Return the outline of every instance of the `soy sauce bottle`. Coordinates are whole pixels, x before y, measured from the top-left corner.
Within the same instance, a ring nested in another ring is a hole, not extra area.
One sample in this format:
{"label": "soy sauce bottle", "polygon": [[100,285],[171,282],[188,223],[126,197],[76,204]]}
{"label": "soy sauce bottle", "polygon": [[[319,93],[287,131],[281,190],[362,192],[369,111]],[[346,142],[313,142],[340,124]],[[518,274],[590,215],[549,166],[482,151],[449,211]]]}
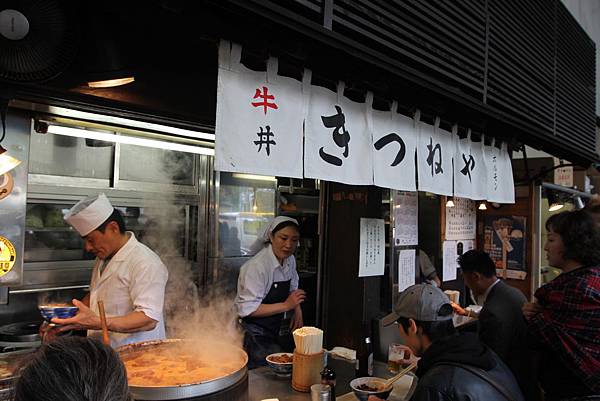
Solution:
{"label": "soy sauce bottle", "polygon": [[325,384],[330,386],[331,388],[331,394],[330,399],[331,401],[335,401],[336,399],[335,393],[336,379],[336,374],[334,370],[328,366],[326,366],[320,374],[321,374],[321,384]]}
{"label": "soy sauce bottle", "polygon": [[355,377],[364,377],[373,375],[373,351],[369,327],[368,325],[364,325],[363,330],[363,335],[357,349],[357,357],[355,369]]}

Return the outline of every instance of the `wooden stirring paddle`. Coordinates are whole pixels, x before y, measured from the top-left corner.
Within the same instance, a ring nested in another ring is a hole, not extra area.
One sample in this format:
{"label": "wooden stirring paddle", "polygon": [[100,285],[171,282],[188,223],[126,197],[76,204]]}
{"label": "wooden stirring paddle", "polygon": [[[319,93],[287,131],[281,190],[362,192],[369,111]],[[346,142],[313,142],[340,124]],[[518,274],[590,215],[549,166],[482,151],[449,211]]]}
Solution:
{"label": "wooden stirring paddle", "polygon": [[383,389],[387,389],[391,387],[396,381],[406,374],[412,370],[417,366],[417,365],[416,361],[404,369],[402,370],[396,375],[391,378],[386,380],[385,384],[383,385]]}
{"label": "wooden stirring paddle", "polygon": [[103,301],[99,300],[98,303],[98,307],[100,316],[102,332],[102,340],[105,345],[110,345],[110,341],[107,324],[106,318]]}

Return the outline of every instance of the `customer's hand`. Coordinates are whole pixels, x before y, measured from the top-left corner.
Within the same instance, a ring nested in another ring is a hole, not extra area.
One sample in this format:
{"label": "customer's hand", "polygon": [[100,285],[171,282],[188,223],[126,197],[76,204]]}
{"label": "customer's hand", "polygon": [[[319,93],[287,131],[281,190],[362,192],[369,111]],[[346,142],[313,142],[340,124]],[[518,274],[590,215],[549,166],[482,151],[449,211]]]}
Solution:
{"label": "customer's hand", "polygon": [[525,303],[522,307],[522,311],[524,316],[526,320],[529,320],[539,313],[540,313],[544,310],[543,309],[539,304],[534,302],[535,303]]}
{"label": "customer's hand", "polygon": [[451,305],[453,309],[454,313],[459,314],[457,315],[468,316],[469,314],[469,312],[456,303],[455,302],[451,302]]}

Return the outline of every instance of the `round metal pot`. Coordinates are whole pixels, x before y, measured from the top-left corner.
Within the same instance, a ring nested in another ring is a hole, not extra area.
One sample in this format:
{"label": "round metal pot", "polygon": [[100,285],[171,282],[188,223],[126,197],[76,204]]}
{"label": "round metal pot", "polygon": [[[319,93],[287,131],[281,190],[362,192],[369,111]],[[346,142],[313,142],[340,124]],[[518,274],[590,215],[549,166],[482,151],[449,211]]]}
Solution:
{"label": "round metal pot", "polygon": [[[227,344],[222,344],[223,347],[229,347],[239,355],[241,368],[225,376],[201,382],[189,383],[172,386],[142,386],[130,385],[129,387],[134,399],[151,401],[158,400],[176,400],[200,397],[219,392],[235,385],[239,382],[246,379],[248,357],[245,351],[238,347]],[[116,350],[121,354],[125,354],[134,351],[147,350],[150,354],[162,345],[180,343],[184,346],[189,346],[197,341],[192,340],[175,339],[165,339],[167,340],[149,341],[131,344],[120,347]]]}

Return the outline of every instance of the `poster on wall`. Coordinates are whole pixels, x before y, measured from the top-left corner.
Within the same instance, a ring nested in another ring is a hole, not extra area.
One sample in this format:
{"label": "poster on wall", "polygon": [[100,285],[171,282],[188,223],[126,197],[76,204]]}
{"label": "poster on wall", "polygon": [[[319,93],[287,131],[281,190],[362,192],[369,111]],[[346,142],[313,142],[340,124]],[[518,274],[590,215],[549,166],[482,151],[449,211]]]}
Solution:
{"label": "poster on wall", "polygon": [[448,240],[475,239],[476,237],[476,203],[472,200],[464,198],[455,197],[453,198],[455,206],[453,207],[446,208],[446,217],[445,238]]}
{"label": "poster on wall", "polygon": [[394,201],[394,242],[395,246],[399,246],[418,245],[418,192],[393,191]]}
{"label": "poster on wall", "polygon": [[378,219],[360,218],[360,244],[359,267],[359,277],[376,276],[383,275],[385,266],[385,244],[384,219]]}
{"label": "poster on wall", "polygon": [[522,216],[517,216],[508,215],[504,216],[486,216],[484,222],[484,236],[483,241],[484,251],[487,252],[495,263],[498,276],[504,278],[520,279],[523,280],[526,276],[526,217]]}

